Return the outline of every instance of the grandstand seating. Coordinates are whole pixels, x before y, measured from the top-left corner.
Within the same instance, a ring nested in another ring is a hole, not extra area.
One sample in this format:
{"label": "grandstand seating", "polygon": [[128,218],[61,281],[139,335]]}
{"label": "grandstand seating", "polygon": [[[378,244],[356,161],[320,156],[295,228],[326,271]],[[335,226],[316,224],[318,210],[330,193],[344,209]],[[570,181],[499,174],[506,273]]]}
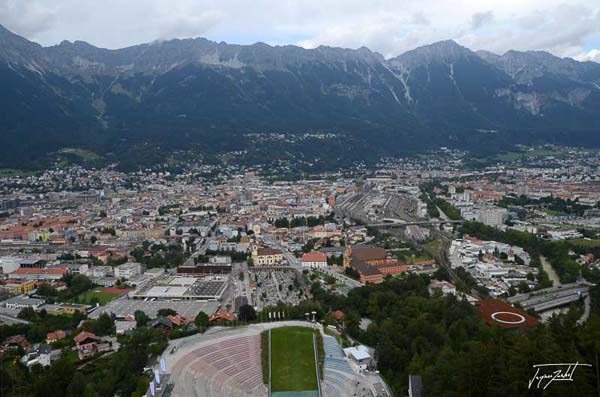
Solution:
{"label": "grandstand seating", "polygon": [[261,360],[261,339],[259,335],[232,338],[218,341],[197,349],[187,354],[178,360],[171,372],[176,379],[175,383],[179,389],[173,395],[177,394],[201,397],[220,396],[264,396],[267,390],[263,383]]}
{"label": "grandstand seating", "polygon": [[344,352],[336,339],[330,336],[323,336],[323,342],[325,354],[324,365],[324,379],[322,383],[322,391],[324,397],[329,397],[350,396],[359,395],[357,383],[363,381],[364,377],[353,370],[345,358]]}

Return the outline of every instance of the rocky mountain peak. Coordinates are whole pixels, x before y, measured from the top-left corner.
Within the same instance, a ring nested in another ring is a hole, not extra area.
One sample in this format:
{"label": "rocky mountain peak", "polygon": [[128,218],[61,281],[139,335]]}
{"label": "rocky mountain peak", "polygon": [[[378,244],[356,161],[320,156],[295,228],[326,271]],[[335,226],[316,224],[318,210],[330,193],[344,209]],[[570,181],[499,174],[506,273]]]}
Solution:
{"label": "rocky mountain peak", "polygon": [[403,65],[408,67],[412,67],[420,65],[427,65],[433,63],[441,63],[450,64],[455,62],[460,59],[474,59],[479,57],[474,52],[460,45],[453,40],[445,40],[428,45],[422,46],[410,51],[408,51],[395,58],[390,59],[389,62],[394,65]]}

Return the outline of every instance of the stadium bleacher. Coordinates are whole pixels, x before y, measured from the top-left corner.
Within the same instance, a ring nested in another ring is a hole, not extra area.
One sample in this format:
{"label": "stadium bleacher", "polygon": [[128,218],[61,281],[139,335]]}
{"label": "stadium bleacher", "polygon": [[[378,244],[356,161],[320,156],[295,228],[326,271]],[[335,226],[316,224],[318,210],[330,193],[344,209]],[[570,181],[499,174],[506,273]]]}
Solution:
{"label": "stadium bleacher", "polygon": [[265,396],[266,388],[263,383],[261,360],[261,342],[260,335],[253,335],[233,338],[220,341],[197,349],[187,354],[178,361],[173,369],[172,373],[179,374],[179,383],[185,394],[204,397],[219,396]]}
{"label": "stadium bleacher", "polygon": [[354,371],[346,359],[343,350],[334,337],[328,336],[323,336],[323,342],[325,354],[324,365],[324,377],[322,391],[324,397],[357,396],[369,395],[370,392],[364,390],[366,384],[363,376]]}

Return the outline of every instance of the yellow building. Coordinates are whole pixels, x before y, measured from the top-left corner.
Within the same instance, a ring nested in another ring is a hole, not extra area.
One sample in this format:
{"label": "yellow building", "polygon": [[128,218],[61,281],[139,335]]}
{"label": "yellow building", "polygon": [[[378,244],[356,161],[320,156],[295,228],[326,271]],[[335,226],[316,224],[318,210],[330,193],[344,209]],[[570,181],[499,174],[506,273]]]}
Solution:
{"label": "yellow building", "polygon": [[44,306],[44,308],[48,314],[55,315],[72,315],[78,312],[85,314],[86,312],[86,305],[66,304],[57,304],[53,305],[49,304]]}
{"label": "yellow building", "polygon": [[280,264],[283,259],[283,255],[281,250],[268,248],[259,248],[253,252],[253,260],[255,266],[268,265],[275,265]]}
{"label": "yellow building", "polygon": [[48,231],[31,231],[28,236],[30,241],[40,241],[45,242],[49,240],[52,234]]}
{"label": "yellow building", "polygon": [[5,288],[10,292],[16,294],[23,294],[31,292],[35,287],[35,282],[33,281],[15,281],[5,284]]}

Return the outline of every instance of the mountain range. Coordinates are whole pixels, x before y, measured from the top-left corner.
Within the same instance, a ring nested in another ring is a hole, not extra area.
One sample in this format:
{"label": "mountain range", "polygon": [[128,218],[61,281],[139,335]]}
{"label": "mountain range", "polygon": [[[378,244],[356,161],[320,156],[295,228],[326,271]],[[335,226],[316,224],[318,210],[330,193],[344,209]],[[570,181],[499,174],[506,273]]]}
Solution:
{"label": "mountain range", "polygon": [[[468,49],[451,40],[420,47],[389,60],[364,47],[355,50],[322,46],[311,50],[295,46],[241,45],[214,42],[202,38],[161,41],[114,50],[102,49],[78,40],[44,48],[0,26],[0,137],[0,167],[22,168],[41,164],[51,154],[69,147],[84,149],[116,162],[137,161],[162,161],[165,155],[192,148],[202,154],[244,151],[254,142],[247,136],[258,133],[300,134],[310,132],[324,132],[343,136],[334,143],[347,156],[359,158],[367,152],[378,155],[407,153],[441,146],[457,147],[482,152],[496,151],[517,143],[552,143],[600,147],[600,64],[557,57],[542,51],[509,51],[502,55]],[[303,147],[318,158],[323,145]]]}

